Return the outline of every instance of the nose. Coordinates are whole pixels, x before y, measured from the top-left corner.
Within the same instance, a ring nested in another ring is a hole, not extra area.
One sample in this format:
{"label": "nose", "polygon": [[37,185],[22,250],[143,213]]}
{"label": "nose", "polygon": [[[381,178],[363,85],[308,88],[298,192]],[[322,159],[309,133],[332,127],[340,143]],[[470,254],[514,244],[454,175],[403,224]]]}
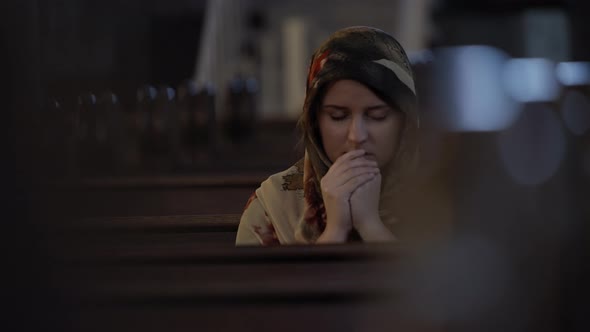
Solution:
{"label": "nose", "polygon": [[365,121],[364,121],[363,117],[356,117],[351,120],[348,132],[348,139],[352,144],[355,148],[359,148],[366,141],[368,137],[368,133]]}

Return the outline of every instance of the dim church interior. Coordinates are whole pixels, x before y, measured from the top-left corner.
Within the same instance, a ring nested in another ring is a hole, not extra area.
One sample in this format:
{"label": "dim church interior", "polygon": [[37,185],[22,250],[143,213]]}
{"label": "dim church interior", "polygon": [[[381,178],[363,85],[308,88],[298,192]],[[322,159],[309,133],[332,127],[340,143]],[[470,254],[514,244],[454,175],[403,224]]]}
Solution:
{"label": "dim church interior", "polygon": [[[40,112],[77,110],[82,107],[112,110],[113,105],[131,110],[124,115],[133,123],[138,87],[161,98],[146,99],[145,110],[181,105],[166,99],[168,89],[159,85],[145,87],[145,82],[168,82],[178,99],[183,81],[191,70],[198,40],[182,44],[187,48],[171,51],[168,36],[195,38],[186,33],[203,25],[204,1],[128,1],[123,4],[62,1],[54,7],[41,1],[5,1],[11,11],[2,11],[2,31],[11,51],[1,57],[11,83],[1,98],[8,104],[2,142],[6,160],[3,166],[6,260],[9,280],[5,300],[11,307],[8,323],[26,330],[46,326],[69,330],[213,330],[298,330],[305,329],[390,331],[392,326],[407,330],[543,330],[581,331],[588,327],[584,299],[588,291],[588,210],[583,197],[589,197],[589,180],[577,155],[569,154],[551,180],[532,189],[510,180],[499,157],[484,157],[473,152],[483,147],[493,152],[497,138],[488,133],[451,132],[439,135],[434,130],[425,138],[436,142],[424,157],[439,160],[422,171],[429,176],[424,185],[432,195],[425,198],[431,206],[452,206],[460,211],[434,210],[412,215],[431,232],[446,232],[451,225],[436,226],[433,213],[448,211],[437,219],[452,219],[452,228],[481,231],[487,241],[474,243],[472,238],[462,238],[432,254],[406,262],[403,248],[358,245],[309,248],[232,248],[240,211],[248,196],[268,174],[281,170],[296,160],[297,152],[290,148],[298,142],[293,119],[257,121],[254,134],[235,144],[228,120],[218,134],[219,153],[183,154],[183,146],[168,137],[178,156],[173,164],[160,162],[168,155],[141,149],[141,138],[127,138],[145,159],[122,160],[106,154],[97,140],[87,139],[76,143],[94,152],[72,157],[71,150],[57,149],[59,123],[46,134],[40,129],[56,120]],[[585,1],[483,1],[473,6],[464,1],[446,1],[436,17],[444,33],[436,43],[455,47],[482,38],[515,57],[529,56],[518,35],[486,30],[486,18],[493,26],[506,21],[505,30],[519,23],[506,17],[526,6],[571,7],[571,60],[590,61],[588,50],[582,45],[590,26],[583,17]],[[569,135],[569,151],[588,147],[588,135],[573,140]],[[505,257],[488,245],[497,239],[511,253]],[[469,16],[481,18],[478,29],[461,29],[461,24],[474,24]],[[556,224],[562,217],[578,228],[568,231]],[[101,24],[114,7],[117,13],[109,25]],[[233,105],[248,105],[247,99],[237,94]],[[274,142],[264,151],[253,149],[262,142]],[[79,104],[78,93],[93,91],[95,100],[88,93]],[[179,20],[178,10],[195,14]],[[177,64],[177,70],[165,70],[164,64]],[[489,178],[487,182],[470,183],[476,177]],[[60,96],[59,107],[47,99]],[[126,156],[128,145],[116,143]],[[543,247],[533,251],[525,242]],[[415,201],[407,209],[420,211]],[[547,223],[534,222],[534,218],[547,218]],[[107,90],[118,95],[116,104]],[[147,20],[145,13],[160,13]],[[489,190],[478,192],[478,184]],[[232,159],[223,153],[233,151]]]}

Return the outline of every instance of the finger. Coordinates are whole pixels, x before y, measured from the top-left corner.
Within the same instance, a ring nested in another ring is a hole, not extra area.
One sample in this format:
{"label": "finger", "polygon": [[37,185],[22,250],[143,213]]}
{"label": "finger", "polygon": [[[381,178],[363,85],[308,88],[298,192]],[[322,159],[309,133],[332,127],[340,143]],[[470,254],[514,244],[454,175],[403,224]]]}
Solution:
{"label": "finger", "polygon": [[378,169],[377,167],[365,166],[366,167],[362,167],[350,168],[341,173],[337,178],[339,183],[343,184],[350,180],[350,179],[360,175],[369,173],[370,174],[374,174],[374,175],[378,173]]}
{"label": "finger", "polygon": [[369,167],[374,169],[378,169],[378,165],[376,161],[363,158],[357,158],[341,164],[333,166],[332,173],[337,176],[340,176],[351,169]]}
{"label": "finger", "polygon": [[350,179],[338,189],[346,192],[350,195],[351,195],[353,191],[357,189],[359,187],[372,180],[376,175],[373,173],[364,173]]}
{"label": "finger", "polygon": [[366,182],[360,185],[352,191],[352,195],[353,195],[360,190],[365,187],[367,187],[373,185],[377,182],[381,183],[381,178],[380,174],[376,174],[375,176]]}
{"label": "finger", "polygon": [[363,153],[364,150],[354,150],[347,153],[338,158],[331,168],[335,168],[336,169],[344,167],[356,163],[364,163],[369,162],[369,163],[377,165],[377,161],[366,157],[366,153]]}
{"label": "finger", "polygon": [[330,183],[334,187],[338,187],[342,185],[352,178],[361,174],[370,173],[377,174],[379,171],[378,167],[372,166],[359,166],[357,167],[349,168],[341,170],[331,172],[324,177],[325,181]]}
{"label": "finger", "polygon": [[366,151],[362,149],[357,149],[359,150],[352,150],[344,154],[337,158],[333,165],[338,165],[349,161],[360,157],[364,155],[365,155]]}
{"label": "finger", "polygon": [[321,181],[322,190],[328,191],[341,192],[341,187],[342,187],[353,178],[363,175],[368,174],[375,176],[378,172],[377,168],[369,167],[363,168],[353,168],[342,174],[338,175],[325,176]]}
{"label": "finger", "polygon": [[353,167],[361,165],[374,166],[376,167],[378,165],[377,161],[370,159],[362,157],[360,157],[355,159],[344,161],[339,165],[342,167]]}
{"label": "finger", "polygon": [[[373,175],[367,182],[364,181],[355,188],[352,190],[356,190],[360,187],[365,185],[369,185],[372,182],[379,182],[377,183],[381,184],[381,174],[379,169],[377,168],[373,173],[369,173]],[[356,176],[359,176],[367,173],[362,173],[358,175]]]}

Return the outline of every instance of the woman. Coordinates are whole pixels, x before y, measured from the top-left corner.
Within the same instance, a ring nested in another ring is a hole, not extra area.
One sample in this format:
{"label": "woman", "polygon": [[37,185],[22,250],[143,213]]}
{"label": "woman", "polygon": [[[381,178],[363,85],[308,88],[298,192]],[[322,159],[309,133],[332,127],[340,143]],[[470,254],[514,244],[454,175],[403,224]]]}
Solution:
{"label": "woman", "polygon": [[378,29],[367,27],[350,27],[338,31],[328,38],[313,55],[308,76],[305,102],[299,124],[302,133],[305,150],[304,158],[286,171],[273,175],[263,183],[249,199],[241,219],[236,240],[237,245],[267,245],[280,244],[341,243],[360,239],[366,242],[395,241],[392,226],[395,221],[395,199],[406,171],[413,168],[416,155],[416,133],[418,124],[415,89],[411,67],[405,51],[393,37]]}

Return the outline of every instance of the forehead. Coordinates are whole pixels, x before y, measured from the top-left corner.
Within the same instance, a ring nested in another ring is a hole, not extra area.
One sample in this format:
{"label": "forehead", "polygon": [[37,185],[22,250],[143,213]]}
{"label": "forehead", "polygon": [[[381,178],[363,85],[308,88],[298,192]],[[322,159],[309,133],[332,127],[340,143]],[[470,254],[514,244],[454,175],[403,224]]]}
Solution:
{"label": "forehead", "polygon": [[366,106],[370,104],[370,106],[381,104],[385,104],[385,102],[368,87],[360,82],[353,80],[338,80],[327,87],[323,100],[323,105],[335,104],[336,105],[355,105]]}

